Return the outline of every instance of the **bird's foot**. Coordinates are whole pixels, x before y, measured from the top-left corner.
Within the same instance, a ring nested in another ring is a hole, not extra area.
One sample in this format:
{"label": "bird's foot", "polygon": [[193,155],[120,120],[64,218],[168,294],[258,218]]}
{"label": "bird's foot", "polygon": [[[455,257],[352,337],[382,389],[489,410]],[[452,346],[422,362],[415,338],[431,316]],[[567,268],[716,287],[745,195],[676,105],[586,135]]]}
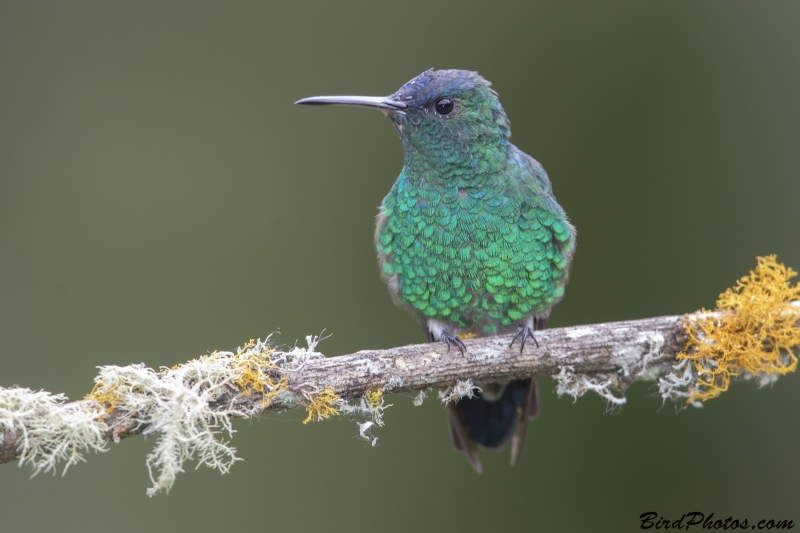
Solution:
{"label": "bird's foot", "polygon": [[448,353],[450,352],[451,344],[455,345],[459,350],[462,356],[466,353],[466,348],[461,339],[456,335],[452,334],[448,331],[444,330],[441,335],[441,341],[447,343]]}
{"label": "bird's foot", "polygon": [[509,346],[509,348],[512,347],[517,338],[521,337],[520,354],[521,354],[524,348],[527,339],[533,339],[534,343],[535,343],[537,348],[539,347],[538,342],[534,335],[534,331],[531,327],[524,325],[519,325],[518,329]]}

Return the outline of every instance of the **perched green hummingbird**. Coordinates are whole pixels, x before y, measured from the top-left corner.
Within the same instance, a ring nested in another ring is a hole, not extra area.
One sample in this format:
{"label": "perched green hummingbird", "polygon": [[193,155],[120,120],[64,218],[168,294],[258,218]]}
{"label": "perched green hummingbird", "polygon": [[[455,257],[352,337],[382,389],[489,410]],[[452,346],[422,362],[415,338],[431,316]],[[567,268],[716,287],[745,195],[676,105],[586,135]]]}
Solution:
{"label": "perched green hummingbird", "polygon": [[[490,83],[474,71],[428,69],[388,97],[322,96],[300,99],[298,105],[346,105],[377,108],[390,118],[402,141],[405,153],[403,169],[381,206],[376,225],[375,240],[380,268],[395,304],[411,312],[421,322],[429,342],[440,341],[455,345],[464,355],[465,348],[458,334],[470,333],[482,336],[516,332],[511,344],[520,339],[521,350],[536,330],[545,328],[552,308],[563,297],[576,244],[576,231],[555,198],[544,167],[510,142],[510,123]],[[475,397],[447,407],[453,447],[466,454],[476,472],[482,471],[477,445],[498,449],[511,440],[511,465],[515,462],[522,448],[527,422],[538,413],[538,396],[535,378],[501,383],[483,383]]]}

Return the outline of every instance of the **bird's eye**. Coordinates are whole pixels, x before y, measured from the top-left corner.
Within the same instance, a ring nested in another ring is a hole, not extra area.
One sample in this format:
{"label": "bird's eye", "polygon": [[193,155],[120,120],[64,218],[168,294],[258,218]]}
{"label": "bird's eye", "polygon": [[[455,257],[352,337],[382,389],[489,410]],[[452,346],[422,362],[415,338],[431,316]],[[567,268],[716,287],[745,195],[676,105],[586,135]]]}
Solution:
{"label": "bird's eye", "polygon": [[434,106],[437,113],[444,116],[448,115],[452,113],[454,109],[454,102],[452,99],[444,97],[437,100]]}

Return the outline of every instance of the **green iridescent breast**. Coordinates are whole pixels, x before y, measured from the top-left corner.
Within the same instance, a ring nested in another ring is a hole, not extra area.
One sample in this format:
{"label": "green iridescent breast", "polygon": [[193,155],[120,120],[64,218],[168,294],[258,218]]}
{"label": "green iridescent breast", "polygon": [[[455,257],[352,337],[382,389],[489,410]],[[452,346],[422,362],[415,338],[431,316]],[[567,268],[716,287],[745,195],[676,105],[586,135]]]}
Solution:
{"label": "green iridescent breast", "polygon": [[421,319],[431,318],[482,334],[496,334],[498,326],[510,326],[533,314],[544,315],[562,298],[575,245],[574,229],[553,197],[546,174],[535,161],[513,148],[511,164],[481,172],[465,172],[432,178],[430,174],[405,168],[382,204],[376,232],[376,244],[383,276],[398,304],[409,309]]}

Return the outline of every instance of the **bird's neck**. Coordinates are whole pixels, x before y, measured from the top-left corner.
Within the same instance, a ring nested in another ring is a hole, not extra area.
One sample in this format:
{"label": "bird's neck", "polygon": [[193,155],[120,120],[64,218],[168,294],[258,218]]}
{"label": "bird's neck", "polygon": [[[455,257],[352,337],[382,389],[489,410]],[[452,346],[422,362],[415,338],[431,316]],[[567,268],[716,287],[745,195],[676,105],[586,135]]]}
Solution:
{"label": "bird's neck", "polygon": [[426,143],[422,145],[408,145],[404,142],[405,155],[404,160],[404,173],[409,181],[416,183],[422,182],[432,185],[458,184],[462,186],[484,186],[498,174],[502,174],[511,161],[513,147],[507,139],[495,139],[490,142],[477,143]]}

